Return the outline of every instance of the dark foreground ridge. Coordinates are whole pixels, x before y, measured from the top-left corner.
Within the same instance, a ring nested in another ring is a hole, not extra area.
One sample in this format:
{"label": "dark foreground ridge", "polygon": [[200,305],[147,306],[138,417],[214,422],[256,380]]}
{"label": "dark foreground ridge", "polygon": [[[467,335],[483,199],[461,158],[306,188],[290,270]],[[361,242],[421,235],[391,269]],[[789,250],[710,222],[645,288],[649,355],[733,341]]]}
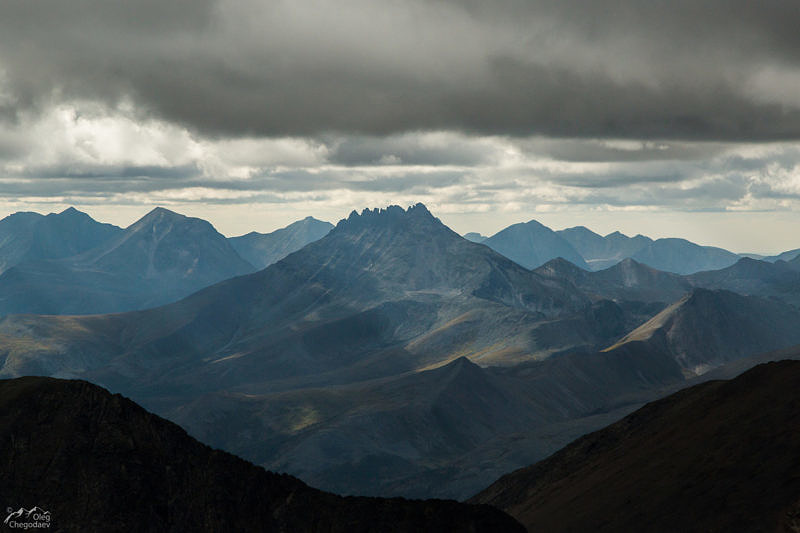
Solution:
{"label": "dark foreground ridge", "polygon": [[445,500],[414,500],[335,496],[309,487],[294,477],[272,473],[227,453],[211,449],[188,436],[180,427],[148,412],[130,400],[83,381],[26,377],[0,381],[0,500],[14,509],[38,507],[50,513],[53,531],[344,531],[525,531],[519,524],[503,513],[488,506],[463,504]]}
{"label": "dark foreground ridge", "polygon": [[469,501],[493,504],[520,520],[531,531],[743,531],[800,531],[800,361],[784,361],[761,365],[730,381],[714,381],[686,389],[663,399],[649,404],[611,426],[581,438],[545,460],[503,477]]}

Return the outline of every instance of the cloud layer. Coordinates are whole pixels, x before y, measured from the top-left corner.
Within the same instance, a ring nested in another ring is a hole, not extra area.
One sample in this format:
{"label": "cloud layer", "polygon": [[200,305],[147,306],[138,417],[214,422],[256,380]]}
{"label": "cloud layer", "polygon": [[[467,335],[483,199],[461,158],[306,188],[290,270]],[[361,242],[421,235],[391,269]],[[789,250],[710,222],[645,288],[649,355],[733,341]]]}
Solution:
{"label": "cloud layer", "polygon": [[0,208],[7,211],[45,205],[120,206],[154,205],[259,206],[301,216],[334,206],[346,212],[355,207],[424,201],[442,213],[474,213],[475,229],[487,231],[480,213],[514,212],[519,219],[562,211],[795,212],[800,205],[800,6],[796,1],[710,0],[706,1],[574,0],[343,0],[335,3],[316,0],[191,0],[112,2],[105,0],[5,0],[0,7]]}
{"label": "cloud layer", "polygon": [[65,99],[100,101],[112,107],[131,100],[139,112],[209,135],[312,136],[331,132],[381,135],[420,130],[449,130],[496,135],[728,140],[785,140],[800,137],[800,98],[796,90],[800,74],[800,8],[796,2],[732,0],[657,2],[610,0],[600,2],[507,0],[488,4],[464,0],[368,0],[318,1],[201,0],[110,2],[103,0],[7,0],[0,9],[0,62],[3,68],[2,107],[7,118]]}

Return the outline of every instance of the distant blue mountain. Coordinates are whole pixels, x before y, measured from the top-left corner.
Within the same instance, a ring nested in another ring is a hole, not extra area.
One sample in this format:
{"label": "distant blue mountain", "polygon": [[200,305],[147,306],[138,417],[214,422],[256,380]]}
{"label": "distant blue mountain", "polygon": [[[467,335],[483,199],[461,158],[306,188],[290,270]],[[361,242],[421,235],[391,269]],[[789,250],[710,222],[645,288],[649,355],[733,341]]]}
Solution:
{"label": "distant blue mountain", "polygon": [[36,213],[26,212],[16,213],[0,220],[0,273],[23,262],[65,258],[88,250],[121,233],[122,228],[96,221],[86,214],[71,207],[59,213],[52,213],[45,216]]}
{"label": "distant blue mountain", "polygon": [[[221,280],[254,271],[255,267],[240,257],[224,237],[206,221],[181,215],[162,208],[157,208],[124,230],[111,226],[94,223],[86,215],[70,209],[56,216],[41,217],[34,229],[31,250],[36,250],[41,243],[53,242],[54,253],[26,254],[23,259],[0,275],[0,313],[83,314],[115,312],[144,308],[168,303]],[[60,244],[54,242],[62,234],[68,242]],[[81,253],[64,256],[77,248]],[[70,231],[78,235],[69,241]],[[94,242],[95,247],[79,250]]]}
{"label": "distant blue mountain", "polygon": [[582,268],[590,270],[584,259],[568,241],[558,234],[535,220],[524,223],[518,223],[504,229],[482,242],[497,252],[507,257],[525,268],[534,269],[553,259],[560,257]]}
{"label": "distant blue mountain", "polygon": [[243,258],[259,269],[263,268],[279,260],[309,244],[325,236],[334,226],[330,222],[321,221],[309,216],[304,219],[293,223],[288,226],[266,234],[251,232],[245,235],[229,238],[228,241],[239,254]]}
{"label": "distant blue mountain", "polygon": [[485,241],[488,237],[476,232],[470,232],[463,235],[464,238],[472,242],[481,243]]}
{"label": "distant blue mountain", "polygon": [[800,256],[800,248],[795,249],[783,252],[774,256],[763,257],[763,260],[770,262],[784,261],[788,262],[794,260]]}
{"label": "distant blue mountain", "polygon": [[668,238],[653,240],[642,235],[629,237],[619,232],[615,232],[603,237],[584,227],[580,226],[563,230],[557,232],[578,251],[593,270],[603,270],[627,258],[631,258],[658,270],[681,274],[691,274],[697,272],[725,268],[735,263],[740,259],[739,255],[717,247],[701,246],[684,239]]}

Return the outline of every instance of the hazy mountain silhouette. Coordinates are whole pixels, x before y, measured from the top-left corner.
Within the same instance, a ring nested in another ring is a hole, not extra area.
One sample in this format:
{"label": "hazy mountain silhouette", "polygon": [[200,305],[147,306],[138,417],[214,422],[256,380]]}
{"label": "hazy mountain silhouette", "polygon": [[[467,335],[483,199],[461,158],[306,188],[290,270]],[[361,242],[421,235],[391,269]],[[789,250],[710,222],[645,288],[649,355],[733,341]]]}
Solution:
{"label": "hazy mountain silhouette", "polygon": [[700,271],[724,268],[735,263],[740,259],[738,255],[720,248],[708,246],[701,246],[684,239],[670,238],[662,238],[654,241],[634,254],[632,258],[647,265],[660,270],[682,274],[689,274]]}
{"label": "hazy mountain silhouette", "polygon": [[44,217],[38,213],[28,212],[19,212],[8,216],[0,220],[0,272],[8,269],[21,261],[30,248],[35,226]]}
{"label": "hazy mountain silhouette", "polygon": [[494,504],[519,519],[531,531],[794,531],[800,519],[800,465],[797,460],[800,443],[800,432],[795,431],[800,410],[796,397],[800,381],[800,361],[783,361],[759,366],[731,381],[714,381],[690,388],[648,405],[603,430],[584,436],[549,458],[505,476],[469,501]]}
{"label": "hazy mountain silhouette", "polygon": [[267,234],[252,232],[241,236],[229,238],[228,241],[239,254],[244,259],[259,269],[263,268],[298,250],[308,244],[325,236],[334,226],[328,222],[321,221],[309,216],[302,220],[293,223],[283,228]]}
{"label": "hazy mountain silhouette", "polygon": [[71,207],[59,213],[52,213],[45,216],[35,213],[26,212],[16,213],[0,220],[0,273],[23,262],[56,259],[72,256],[92,248],[121,233],[121,229],[112,225],[97,222],[88,215]]}
{"label": "hazy mountain silhouette", "polygon": [[771,262],[784,261],[789,262],[799,257],[800,257],[800,248],[797,249],[789,250],[773,256],[768,256],[761,258],[765,261]]}
{"label": "hazy mountain silhouette", "polygon": [[464,238],[472,242],[480,243],[486,240],[488,237],[476,232],[470,232],[463,235]]}
{"label": "hazy mountain silhouette", "polygon": [[557,233],[570,243],[581,255],[592,270],[601,270],[613,266],[624,259],[629,258],[653,242],[650,238],[640,235],[631,238],[617,231],[603,237],[583,226],[579,226],[558,231]]}
{"label": "hazy mountain silhouette", "polygon": [[129,400],[85,382],[26,377],[0,381],[0,497],[5,501],[37,501],[49,510],[54,530],[107,531],[382,531],[524,531],[512,518],[493,508],[440,500],[414,501],[395,499],[341,497],[310,488],[294,477],[268,472],[232,455],[212,449],[191,438],[176,425],[151,414]]}
{"label": "hazy mountain silhouette", "polygon": [[658,270],[680,274],[689,274],[701,271],[728,267],[740,259],[738,255],[718,247],[701,246],[684,239],[668,238],[653,240],[640,234],[632,238],[616,231],[603,237],[582,226],[578,226],[557,232],[577,250],[593,270],[601,270],[609,267],[626,258],[631,258]]}
{"label": "hazy mountain silhouette", "polygon": [[520,223],[512,225],[491,236],[482,243],[528,269],[534,269],[555,258],[561,257],[582,268],[589,269],[583,258],[570,243],[558,234],[535,220],[524,223]]}
{"label": "hazy mountain silhouette", "polygon": [[174,301],[199,289],[228,278],[253,271],[254,267],[239,257],[224,237],[206,221],[177,214],[162,208],[157,208],[124,230],[96,223],[85,215],[74,210],[68,210],[56,216],[42,217],[34,233],[37,248],[68,234],[85,235],[63,245],[52,247],[59,251],[54,257],[74,252],[78,242],[83,248],[92,243],[96,245],[78,254],[49,260],[34,260],[20,263],[0,275],[0,313],[84,314],[113,312],[150,307]]}

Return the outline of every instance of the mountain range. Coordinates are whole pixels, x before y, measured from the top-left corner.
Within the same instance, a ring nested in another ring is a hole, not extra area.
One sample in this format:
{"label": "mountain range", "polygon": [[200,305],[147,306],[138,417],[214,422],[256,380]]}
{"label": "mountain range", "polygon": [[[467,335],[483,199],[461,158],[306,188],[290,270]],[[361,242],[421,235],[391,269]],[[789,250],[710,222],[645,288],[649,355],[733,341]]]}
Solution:
{"label": "mountain range", "polygon": [[[661,271],[679,274],[692,274],[697,272],[725,268],[737,262],[742,256],[717,247],[701,246],[684,239],[672,238],[652,239],[642,235],[629,237],[617,231],[604,236],[595,233],[583,226],[554,231],[534,220],[524,223],[513,224],[488,238],[474,232],[464,234],[466,239],[484,244],[527,268],[535,269],[556,258],[562,258],[585,270],[596,271],[607,269],[626,259],[631,259]],[[766,261],[787,260],[798,255],[795,250],[773,257],[758,257]]]}
{"label": "mountain range", "polygon": [[[98,371],[115,360],[113,367],[140,362],[137,353],[147,353],[148,366],[159,366],[158,374],[167,379],[166,367],[180,364],[181,372],[198,372],[212,381],[252,383],[315,376],[325,384],[419,369],[449,361],[467,353],[487,362],[500,358],[529,357],[576,344],[575,336],[582,335],[590,344],[605,343],[621,332],[587,319],[594,304],[572,285],[545,279],[481,245],[465,241],[432,216],[423,205],[404,210],[398,207],[353,214],[324,237],[260,272],[224,281],[174,304],[142,312],[92,317],[45,317],[9,316],[0,322],[0,329],[8,331],[36,320],[40,346],[53,334],[53,356],[40,352],[35,359],[37,366],[89,369],[83,365],[74,367],[69,359],[76,353]],[[583,326],[569,338],[537,336],[534,330],[543,325],[549,330],[562,318]],[[18,371],[41,372],[41,368],[30,367],[11,350],[5,365],[21,365]],[[81,344],[89,331],[96,348]],[[75,352],[69,347],[72,340],[81,342]],[[119,374],[108,367],[108,377]],[[149,375],[143,383],[155,385]],[[131,390],[131,375],[125,380]]]}
{"label": "mountain range", "polygon": [[[7,265],[0,277],[0,315],[13,313],[66,314],[98,314],[148,308],[172,302],[217,282],[254,271],[263,263],[272,262],[322,236],[330,224],[308,218],[270,234],[252,234],[228,240],[206,221],[181,215],[163,208],[156,208],[124,230],[111,225],[99,223],[71,207],[62,213],[43,216],[31,213],[14,214],[0,221],[0,265]],[[236,248],[254,262],[243,259]]]}
{"label": "mountain range", "polygon": [[758,366],[731,381],[713,381],[688,388],[645,406],[611,426],[581,438],[545,460],[504,476],[468,501],[492,504],[520,520],[531,531],[795,531],[800,521],[800,432],[796,431],[800,408],[796,393],[800,384],[800,361],[783,361]]}
{"label": "mountain range", "polygon": [[693,286],[701,286],[714,289],[724,289],[747,295],[758,295],[787,302],[795,306],[800,306],[800,256],[788,262],[780,260],[773,262],[743,258],[729,267],[714,271],[698,272],[686,278]]}
{"label": "mountain range", "polygon": [[642,235],[637,235],[632,238],[617,231],[609,234],[604,237],[595,233],[583,226],[579,226],[558,231],[557,233],[577,250],[590,266],[591,270],[600,270],[610,267],[624,259],[633,257],[636,253],[652,244],[653,240]]}
{"label": "mountain range", "polygon": [[[108,224],[100,223],[71,207],[58,214],[16,213],[0,221],[0,313],[91,314],[143,309],[172,302],[219,281],[263,268],[327,234],[333,225],[308,217],[268,234],[254,232],[226,239],[206,222],[158,208],[124,230]],[[733,264],[739,257],[721,249],[699,246],[681,239],[650,239],[641,235],[631,238],[616,232],[603,237],[581,226],[555,232],[535,221],[511,226],[488,238],[473,232],[466,239],[482,243],[527,268],[539,268],[559,257],[587,271],[602,271],[617,276],[610,268],[629,259],[663,272],[695,273],[691,279],[674,281],[674,290],[667,294],[662,291],[636,295],[646,300],[675,301],[680,285],[727,289],[752,294],[785,295],[795,284],[791,274],[773,268],[770,281],[759,274],[730,273],[726,279],[712,270],[721,267],[742,271],[743,265]],[[771,263],[782,267],[793,266],[785,261],[796,256],[793,250],[777,256],[764,257],[756,264]],[[605,296],[617,300],[639,299],[626,289],[622,295],[606,291]]]}
{"label": "mountain range", "polygon": [[75,255],[90,249],[121,233],[121,229],[113,225],[98,223],[87,215],[73,208],[69,208],[59,213],[52,213],[45,216],[37,213],[27,212],[16,213],[0,220],[0,273],[24,262],[59,259]]}
{"label": "mountain range", "polygon": [[[86,379],[126,395],[183,426],[200,439],[269,468],[288,471],[324,489],[353,494],[462,497],[475,492],[503,473],[543,458],[584,433],[603,427],[641,405],[727,365],[743,361],[764,351],[799,344],[800,317],[790,302],[703,288],[697,278],[662,272],[629,259],[601,272],[589,272],[558,258],[533,272],[483,245],[459,237],[420,204],[405,210],[397,206],[354,213],[321,238],[260,271],[222,281],[174,303],[150,310],[99,316],[8,316],[0,320],[0,377],[34,374]],[[783,262],[763,263],[767,269],[784,269]]]}
{"label": "mountain range", "polygon": [[592,270],[603,270],[627,258],[633,259],[658,270],[680,274],[689,274],[701,271],[712,270],[728,267],[740,259],[739,255],[717,247],[701,246],[684,239],[672,238],[651,239],[642,235],[629,237],[619,232],[614,232],[603,237],[584,227],[580,226],[563,230],[557,232],[578,251]]}
{"label": "mountain range", "polygon": [[0,498],[6,502],[37,502],[49,513],[51,529],[62,531],[320,531],[332,532],[369,531],[525,531],[514,519],[491,507],[440,500],[415,500],[342,497],[314,489],[291,476],[269,472],[241,459],[199,443],[174,424],[149,413],[131,401],[85,382],[28,377],[0,382]]}

